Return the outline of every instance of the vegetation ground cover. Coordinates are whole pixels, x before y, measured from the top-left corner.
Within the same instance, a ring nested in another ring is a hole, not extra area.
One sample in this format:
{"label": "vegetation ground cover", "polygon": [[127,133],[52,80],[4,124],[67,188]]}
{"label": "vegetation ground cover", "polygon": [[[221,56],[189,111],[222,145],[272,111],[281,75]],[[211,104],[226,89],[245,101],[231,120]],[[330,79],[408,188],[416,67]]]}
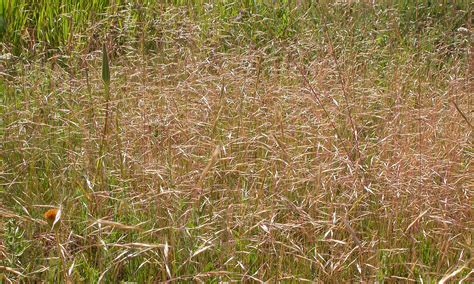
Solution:
{"label": "vegetation ground cover", "polygon": [[284,1],[38,1],[0,0],[0,134],[0,276],[3,282],[183,282],[398,282],[473,281],[472,253],[473,135],[473,94],[472,2],[402,1],[392,3]]}

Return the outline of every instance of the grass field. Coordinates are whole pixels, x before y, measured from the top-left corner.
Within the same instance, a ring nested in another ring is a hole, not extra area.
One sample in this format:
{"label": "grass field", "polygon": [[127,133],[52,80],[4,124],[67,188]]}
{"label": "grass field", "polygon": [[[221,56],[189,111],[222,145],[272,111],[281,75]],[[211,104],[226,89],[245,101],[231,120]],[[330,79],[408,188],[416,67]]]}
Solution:
{"label": "grass field", "polygon": [[267,282],[373,283],[414,282],[423,283],[474,282],[473,243],[474,144],[473,129],[474,63],[472,1],[396,1],[375,4],[298,1],[158,1],[0,0],[0,156],[0,282],[52,283]]}

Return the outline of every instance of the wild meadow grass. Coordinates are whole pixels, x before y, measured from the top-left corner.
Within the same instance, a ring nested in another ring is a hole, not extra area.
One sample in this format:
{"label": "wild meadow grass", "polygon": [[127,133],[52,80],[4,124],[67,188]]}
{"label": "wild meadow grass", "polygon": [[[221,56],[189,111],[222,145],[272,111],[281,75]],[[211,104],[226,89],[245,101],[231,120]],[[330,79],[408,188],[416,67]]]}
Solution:
{"label": "wild meadow grass", "polygon": [[255,1],[39,1],[0,0],[0,135],[0,282],[108,283],[203,282],[328,282],[473,282],[472,227],[473,167],[473,90],[472,5],[467,1],[403,1],[371,4],[363,2]]}

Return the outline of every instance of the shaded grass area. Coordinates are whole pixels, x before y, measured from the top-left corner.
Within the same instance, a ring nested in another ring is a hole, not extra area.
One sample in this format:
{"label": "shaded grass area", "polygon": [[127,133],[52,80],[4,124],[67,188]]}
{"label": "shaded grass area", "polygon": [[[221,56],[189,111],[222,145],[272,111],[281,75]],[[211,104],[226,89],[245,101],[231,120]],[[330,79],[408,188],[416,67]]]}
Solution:
{"label": "shaded grass area", "polygon": [[[322,282],[377,281],[436,281],[448,276],[452,280],[472,280],[472,125],[472,51],[471,8],[468,3],[438,4],[402,2],[393,5],[292,3],[272,4],[249,1],[210,3],[169,2],[164,4],[96,1],[46,5],[42,2],[2,1],[2,53],[1,66],[1,158],[0,209],[3,239],[0,248],[0,274],[6,280],[95,282],[228,281],[318,281]],[[51,206],[61,208],[61,217],[52,229],[42,216]],[[103,43],[110,60],[110,94],[104,75]]]}

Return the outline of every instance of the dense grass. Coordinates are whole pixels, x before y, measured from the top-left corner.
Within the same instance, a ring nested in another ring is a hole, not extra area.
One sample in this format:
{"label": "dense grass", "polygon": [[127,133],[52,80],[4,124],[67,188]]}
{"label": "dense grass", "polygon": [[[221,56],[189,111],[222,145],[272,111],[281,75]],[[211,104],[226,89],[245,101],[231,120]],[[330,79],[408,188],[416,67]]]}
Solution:
{"label": "dense grass", "polygon": [[[1,148],[0,189],[0,276],[3,282],[106,282],[131,281],[141,283],[172,281],[319,282],[434,282],[442,279],[472,281],[472,209],[473,105],[472,5],[468,1],[455,3],[402,1],[389,4],[313,4],[303,1],[244,1],[211,3],[184,1],[0,1],[1,58],[0,63]],[[54,225],[42,215],[50,208],[59,208],[61,213]]]}

